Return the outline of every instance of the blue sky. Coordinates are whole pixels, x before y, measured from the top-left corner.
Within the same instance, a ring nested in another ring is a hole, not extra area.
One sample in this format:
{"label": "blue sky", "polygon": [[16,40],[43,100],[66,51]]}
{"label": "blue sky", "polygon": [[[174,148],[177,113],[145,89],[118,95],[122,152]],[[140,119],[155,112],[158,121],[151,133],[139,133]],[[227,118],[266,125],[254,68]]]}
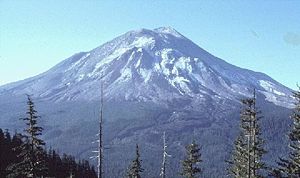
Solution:
{"label": "blue sky", "polygon": [[300,1],[292,0],[287,1],[271,0],[236,1],[164,0],[109,0],[105,1],[93,0],[66,0],[62,1],[50,0],[0,0],[0,85],[30,77],[45,71],[69,56],[80,51],[88,51],[130,30],[145,28],[152,29],[163,26],[171,26],[181,33],[212,54],[238,66],[265,73],[287,86],[295,89],[298,81],[300,83]]}

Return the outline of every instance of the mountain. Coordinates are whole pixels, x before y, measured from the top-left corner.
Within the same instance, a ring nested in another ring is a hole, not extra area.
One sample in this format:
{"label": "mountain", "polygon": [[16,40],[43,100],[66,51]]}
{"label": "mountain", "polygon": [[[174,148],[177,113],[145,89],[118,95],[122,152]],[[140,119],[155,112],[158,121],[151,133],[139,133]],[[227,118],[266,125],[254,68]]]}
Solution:
{"label": "mountain", "polygon": [[99,86],[101,75],[105,84],[105,94],[107,99],[136,100],[162,102],[176,98],[184,97],[191,98],[201,98],[206,101],[208,98],[216,100],[225,99],[235,100],[245,96],[250,96],[254,87],[267,98],[267,100],[281,106],[287,106],[290,101],[290,97],[291,90],[272,79],[268,76],[264,74],[236,67],[210,54],[170,27],[164,27],[152,30],[143,29],[129,32],[88,52],[84,52],[76,54],[65,60],[45,73],[29,79],[2,87],[1,89],[17,95],[21,94],[30,93],[37,97],[58,101],[75,100],[96,100],[100,98]]}
{"label": "mountain", "polygon": [[[33,94],[43,118],[42,124],[46,127],[45,139],[52,145],[63,150],[75,153],[79,157],[89,157],[94,146],[91,144],[97,131],[97,114],[99,109],[100,89],[100,82],[104,83],[106,130],[106,142],[111,148],[106,156],[112,160],[118,160],[121,156],[124,160],[106,165],[106,171],[111,177],[120,176],[124,173],[121,168],[125,168],[134,152],[132,145],[139,141],[145,155],[144,164],[150,171],[145,177],[154,177],[159,170],[161,145],[160,135],[165,130],[169,135],[170,147],[173,151],[172,169],[178,169],[179,165],[178,161],[183,155],[184,145],[195,139],[203,146],[204,158],[208,158],[209,162],[205,163],[205,175],[220,177],[224,174],[225,163],[219,163],[228,157],[237,130],[240,105],[239,100],[252,95],[254,87],[257,91],[260,105],[267,117],[264,121],[265,134],[271,141],[267,147],[277,145],[279,141],[286,141],[284,137],[288,123],[287,118],[293,103],[291,95],[292,90],[284,86],[265,74],[237,67],[226,62],[212,55],[201,48],[171,27],[163,27],[152,30],[144,29],[128,32],[88,52],[80,52],[63,61],[44,73],[25,80],[5,85],[0,87],[0,112],[6,113],[0,116],[0,125],[12,129],[21,128],[22,124],[15,118],[24,114],[24,94]],[[270,152],[269,157],[277,153],[282,153],[285,148],[281,146],[278,150]],[[279,134],[278,139],[270,137],[271,133]],[[118,164],[119,169],[112,172],[111,168]],[[168,172],[176,177],[175,172]],[[214,158],[209,157],[214,154]],[[129,153],[124,155],[120,153]]]}

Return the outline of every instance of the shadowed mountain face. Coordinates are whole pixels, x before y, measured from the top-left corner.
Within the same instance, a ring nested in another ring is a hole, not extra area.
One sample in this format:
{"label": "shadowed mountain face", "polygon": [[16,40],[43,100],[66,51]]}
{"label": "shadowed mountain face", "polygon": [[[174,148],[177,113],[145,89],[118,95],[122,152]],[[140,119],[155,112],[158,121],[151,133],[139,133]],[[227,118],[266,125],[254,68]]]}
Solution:
{"label": "shadowed mountain face", "polygon": [[145,177],[157,177],[162,153],[161,136],[163,131],[167,131],[170,152],[173,156],[170,160],[169,174],[175,177],[179,166],[179,159],[183,157],[184,145],[195,139],[203,148],[203,166],[205,170],[204,176],[210,176],[223,177],[225,170],[224,160],[228,158],[233,140],[238,131],[238,118],[240,106],[239,100],[252,95],[253,89],[257,89],[259,100],[259,105],[266,117],[263,121],[264,136],[268,138],[267,145],[268,149],[277,146],[277,150],[271,150],[266,158],[270,163],[272,155],[282,153],[285,148],[280,142],[286,141],[284,135],[287,130],[289,109],[292,105],[291,90],[264,74],[237,67],[226,62],[210,54],[170,27],[164,27],[152,30],[143,29],[126,33],[88,52],[82,52],[74,55],[58,64],[48,71],[37,76],[0,87],[0,112],[5,114],[0,115],[0,128],[21,129],[25,125],[16,119],[24,115],[26,107],[24,94],[32,94],[38,109],[43,117],[41,121],[45,128],[45,138],[48,144],[67,152],[74,153],[79,157],[86,158],[92,155],[92,150],[96,148],[96,144],[91,143],[96,139],[99,107],[100,93],[100,78],[104,85],[104,92],[105,108],[104,112],[105,124],[105,137],[107,146],[106,155],[106,174],[111,177],[122,176],[134,153],[135,143],[140,143],[145,167],[149,172],[145,173]]}

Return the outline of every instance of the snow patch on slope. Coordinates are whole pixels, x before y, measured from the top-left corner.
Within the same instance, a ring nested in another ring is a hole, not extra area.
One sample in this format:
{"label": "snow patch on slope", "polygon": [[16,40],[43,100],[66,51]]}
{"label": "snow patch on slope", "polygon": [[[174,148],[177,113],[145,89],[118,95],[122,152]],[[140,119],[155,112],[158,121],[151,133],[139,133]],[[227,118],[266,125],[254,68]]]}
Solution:
{"label": "snow patch on slope", "polygon": [[126,68],[122,70],[121,73],[121,78],[123,81],[130,80],[132,77],[132,72],[130,68]]}
{"label": "snow patch on slope", "polygon": [[143,79],[146,84],[150,79],[151,75],[151,72],[152,74],[151,70],[143,69],[145,68],[141,68],[140,67],[139,72]]}
{"label": "snow patch on slope", "polygon": [[155,42],[155,41],[152,37],[148,37],[144,36],[143,37],[139,37],[135,39],[135,40],[132,44],[132,46],[140,48],[142,47],[149,46],[153,46]]}
{"label": "snow patch on slope", "polygon": [[180,69],[185,70],[189,73],[192,73],[192,66],[188,63],[190,63],[191,59],[190,57],[180,57],[176,63],[175,62],[175,67]]}
{"label": "snow patch on slope", "polygon": [[285,96],[285,94],[276,89],[276,88],[275,84],[272,83],[268,81],[263,80],[259,80],[260,86],[264,88],[266,91],[276,94],[276,95]]}

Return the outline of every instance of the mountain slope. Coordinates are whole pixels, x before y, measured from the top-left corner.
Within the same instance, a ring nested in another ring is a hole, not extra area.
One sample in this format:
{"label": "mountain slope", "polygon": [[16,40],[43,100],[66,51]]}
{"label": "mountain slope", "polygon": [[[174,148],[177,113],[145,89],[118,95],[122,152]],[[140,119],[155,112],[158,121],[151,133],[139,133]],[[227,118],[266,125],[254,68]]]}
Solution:
{"label": "mountain slope", "polygon": [[35,77],[19,82],[1,87],[0,91],[9,92],[15,94],[33,93],[34,96],[57,101],[74,100],[82,99],[87,100],[94,100],[99,99],[99,82],[102,75],[105,85],[105,94],[108,99],[117,99],[136,100],[161,102],[175,98],[189,97],[192,98],[211,98],[215,100],[227,98],[234,100],[251,95],[253,88],[255,88],[266,97],[267,100],[282,106],[290,106],[290,99],[291,90],[272,79],[267,75],[236,67],[210,54],[199,47],[191,41],[170,27],[164,27],[152,30],[143,29],[136,31],[131,31],[88,52],[84,52],[73,55],[48,71]]}
{"label": "mountain slope", "polygon": [[143,29],[128,32],[88,52],[78,53],[63,61],[44,73],[34,77],[0,87],[0,127],[12,130],[17,129],[21,132],[24,125],[18,118],[23,117],[26,111],[25,93],[32,94],[38,110],[42,118],[40,122],[45,129],[44,137],[48,145],[65,152],[77,155],[77,158],[89,158],[97,145],[91,143],[96,139],[99,108],[100,90],[100,79],[104,82],[105,93],[104,114],[104,142],[109,149],[105,150],[105,159],[111,161],[106,161],[105,170],[106,177],[122,177],[134,153],[134,147],[135,143],[140,143],[143,162],[145,170],[144,177],[157,177],[160,166],[162,142],[161,138],[163,131],[167,133],[169,152],[172,156],[167,172],[170,177],[178,177],[180,162],[184,155],[184,146],[194,139],[202,145],[204,177],[225,177],[226,165],[224,160],[228,159],[234,138],[238,132],[240,99],[252,95],[254,87],[258,92],[258,105],[263,112],[264,116],[262,128],[264,138],[268,141],[266,146],[269,151],[265,159],[272,165],[276,157],[285,153],[286,135],[289,123],[288,116],[292,105],[291,90],[264,74],[237,67],[226,62],[210,54],[170,27],[165,27],[152,30]]}

